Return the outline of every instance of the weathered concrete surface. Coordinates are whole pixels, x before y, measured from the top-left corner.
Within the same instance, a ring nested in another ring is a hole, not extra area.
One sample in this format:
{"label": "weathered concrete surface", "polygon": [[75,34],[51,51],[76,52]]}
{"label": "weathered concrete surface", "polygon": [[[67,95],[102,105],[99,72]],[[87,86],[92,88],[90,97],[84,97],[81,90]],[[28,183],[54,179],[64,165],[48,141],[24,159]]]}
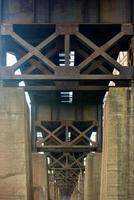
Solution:
{"label": "weathered concrete surface", "polygon": [[71,197],[71,200],[78,200],[78,186],[76,184],[76,187],[75,187]]}
{"label": "weathered concrete surface", "polygon": [[84,174],[81,172],[78,177],[78,200],[84,200]]}
{"label": "weathered concrete surface", "polygon": [[23,89],[19,88],[0,88],[0,200],[30,200],[31,196],[30,169],[29,149],[30,147],[29,142],[28,119],[28,114],[25,99],[24,93]]}
{"label": "weathered concrete surface", "polygon": [[34,200],[49,200],[49,194],[48,177],[48,172],[47,163],[47,159],[45,154],[33,153],[32,156],[32,160],[33,176],[33,182],[34,196]]}
{"label": "weathered concrete surface", "polygon": [[62,197],[61,191],[60,193],[60,188],[59,188],[54,180],[54,174],[50,173],[52,174],[49,174],[49,186],[50,200],[60,200],[60,194]]}
{"label": "weathered concrete surface", "polygon": [[71,200],[84,200],[84,176],[83,172],[80,172],[79,176],[78,177],[78,181],[75,188],[74,189],[74,190],[71,196]]}
{"label": "weathered concrete surface", "polygon": [[49,190],[50,196],[50,200],[55,200],[55,185],[54,180],[54,176],[51,172],[51,174],[49,174]]}
{"label": "weathered concrete surface", "polygon": [[132,200],[134,197],[134,139],[134,88],[111,88],[109,92],[105,107],[104,120],[104,129],[103,152],[102,163],[101,182],[101,200]]}
{"label": "weathered concrete surface", "polygon": [[54,1],[46,0],[36,0],[38,1],[30,0],[25,0],[21,1],[15,0],[0,0],[0,7],[2,11],[0,14],[0,21],[4,23],[19,23],[17,24],[24,23],[44,23],[114,23],[134,23],[133,9],[133,5],[131,0],[115,0],[117,1],[101,0],[101,3],[97,0],[91,1],[93,0],[80,0],[68,1],[58,0]]}
{"label": "weathered concrete surface", "polygon": [[55,185],[55,200],[60,200],[60,191],[57,185]]}
{"label": "weathered concrete surface", "polygon": [[100,198],[100,180],[101,164],[101,153],[91,153],[87,155],[86,164],[85,176],[84,189],[84,200],[99,200]]}

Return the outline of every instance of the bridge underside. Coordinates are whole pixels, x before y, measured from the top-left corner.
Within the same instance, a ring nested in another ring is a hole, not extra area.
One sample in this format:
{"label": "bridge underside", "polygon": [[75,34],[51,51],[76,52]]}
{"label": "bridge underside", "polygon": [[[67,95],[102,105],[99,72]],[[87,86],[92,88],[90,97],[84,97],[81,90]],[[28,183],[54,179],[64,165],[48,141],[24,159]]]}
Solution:
{"label": "bridge underside", "polygon": [[[134,6],[133,1],[122,1],[110,2],[106,0],[100,2],[97,0],[93,1],[69,1],[63,2],[59,0],[55,1],[50,0],[40,1],[24,1],[20,2],[15,0],[12,5],[10,0],[4,1],[0,0],[0,7],[0,84],[5,90],[10,87],[15,88],[19,87],[21,81],[23,81],[24,92],[28,92],[31,100],[31,130],[32,152],[45,153],[48,160],[48,169],[51,188],[53,183],[56,183],[57,191],[60,190],[61,196],[68,196],[70,199],[71,194],[75,195],[76,186],[79,180],[83,181],[85,169],[85,160],[87,154],[92,155],[95,151],[98,155],[102,153],[103,137],[103,111],[104,97],[109,88],[130,88],[134,79],[133,54],[134,16],[133,12]],[[17,60],[12,66],[7,66],[7,53],[14,55]],[[127,62],[120,62],[119,57],[121,52],[125,52]],[[93,163],[96,158],[88,159]]]}

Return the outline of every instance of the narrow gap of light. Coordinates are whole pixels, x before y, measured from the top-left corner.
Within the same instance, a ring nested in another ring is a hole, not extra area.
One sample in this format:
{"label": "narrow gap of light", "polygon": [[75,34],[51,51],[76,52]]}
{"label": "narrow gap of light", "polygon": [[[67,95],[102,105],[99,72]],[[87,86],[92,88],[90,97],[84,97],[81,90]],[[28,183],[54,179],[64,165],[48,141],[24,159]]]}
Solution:
{"label": "narrow gap of light", "polygon": [[47,161],[49,165],[50,163],[50,157],[47,157]]}
{"label": "narrow gap of light", "polygon": [[109,83],[109,87],[110,86],[116,87],[114,86],[116,85],[114,81],[110,81]]}
{"label": "narrow gap of light", "polygon": [[96,152],[94,151],[92,151],[91,154],[96,154]]}
{"label": "narrow gap of light", "polygon": [[70,54],[72,56],[76,55],[75,54],[75,51],[71,51]]}
{"label": "narrow gap of light", "polygon": [[62,103],[71,103],[73,101],[71,100],[69,101],[61,100]]}
{"label": "narrow gap of light", "polygon": [[71,133],[70,131],[67,133],[67,137],[69,143],[71,140]]}
{"label": "narrow gap of light", "polygon": [[44,152],[38,152],[38,154],[44,154]]}
{"label": "narrow gap of light", "polygon": [[17,61],[16,56],[14,54],[7,52],[6,55],[6,66],[13,66]]}
{"label": "narrow gap of light", "polygon": [[90,139],[92,140],[90,141],[96,142],[96,140],[97,132],[93,131]]}
{"label": "narrow gap of light", "polygon": [[[69,66],[74,66],[75,62],[74,64],[75,60],[75,51],[70,51],[69,58]],[[65,66],[65,53],[59,53],[59,66]]]}
{"label": "narrow gap of light", "polygon": [[70,61],[74,61],[74,55],[70,55]]}
{"label": "narrow gap of light", "polygon": [[73,96],[73,92],[71,91],[69,91],[69,96],[72,97]]}
{"label": "narrow gap of light", "polygon": [[71,132],[68,132],[68,137],[71,138]]}
{"label": "narrow gap of light", "polygon": [[61,93],[60,91],[61,101],[63,103],[72,103],[73,99],[73,91],[62,91]]}
{"label": "narrow gap of light", "polygon": [[72,95],[72,92],[64,91],[62,91],[61,94],[67,94],[67,95],[71,93]]}
{"label": "narrow gap of light", "polygon": [[128,66],[128,52],[126,51],[120,51],[118,56],[117,61],[119,63],[123,66]]}
{"label": "narrow gap of light", "polygon": [[37,138],[43,138],[43,136],[42,132],[37,132]]}
{"label": "narrow gap of light", "polygon": [[70,66],[74,66],[74,62],[70,62]]}
{"label": "narrow gap of light", "polygon": [[67,97],[68,99],[69,95],[61,95],[61,97]]}
{"label": "narrow gap of light", "polygon": [[61,57],[65,57],[65,53],[59,53],[60,58]]}
{"label": "narrow gap of light", "polygon": [[119,70],[115,69],[113,71],[113,75],[119,75],[120,74]]}
{"label": "narrow gap of light", "polygon": [[59,61],[65,61],[65,59],[59,59]]}
{"label": "narrow gap of light", "polygon": [[75,51],[71,51],[70,54],[70,66],[74,66],[75,62]]}
{"label": "narrow gap of light", "polygon": [[65,66],[65,64],[61,64],[60,62],[59,66]]}
{"label": "narrow gap of light", "polygon": [[84,157],[84,166],[86,166],[86,157]]}

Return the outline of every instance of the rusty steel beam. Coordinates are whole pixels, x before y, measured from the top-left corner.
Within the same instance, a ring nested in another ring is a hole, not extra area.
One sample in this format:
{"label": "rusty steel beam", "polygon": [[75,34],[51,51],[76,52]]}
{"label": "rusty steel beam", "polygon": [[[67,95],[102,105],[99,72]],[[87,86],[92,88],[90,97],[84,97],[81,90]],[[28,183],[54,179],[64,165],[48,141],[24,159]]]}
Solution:
{"label": "rusty steel beam", "polygon": [[86,152],[88,153],[93,151],[97,151],[97,147],[95,146],[91,147],[93,146],[83,145],[75,145],[75,146],[73,145],[69,147],[64,145],[65,146],[60,145],[62,146],[58,145],[60,146],[56,145],[47,145],[43,146],[39,145],[41,146],[36,145],[36,149],[37,147],[38,151],[49,152],[62,152],[60,151],[65,152]]}
{"label": "rusty steel beam", "polygon": [[54,170],[58,171],[58,170],[62,171],[71,170],[76,171],[74,170],[78,171],[82,171],[86,168],[84,166],[80,168],[74,168],[76,167],[72,168],[74,167],[70,168],[71,167],[65,168],[59,168],[55,167],[57,168],[53,167],[49,167],[50,170]]}
{"label": "rusty steel beam", "polygon": [[[104,81],[104,80],[109,81],[116,81],[121,80],[119,81],[128,80],[133,80],[133,66],[131,67],[126,68],[128,69],[123,69],[124,73],[125,74],[113,75],[107,75],[101,74],[103,75],[94,74],[84,75],[84,74],[77,76],[73,78],[74,77],[64,76],[66,77],[61,76],[47,75],[36,75],[38,74],[32,75],[23,75],[25,74],[20,75],[16,75],[10,74],[13,72],[9,69],[10,70],[4,69],[2,68],[0,71],[0,80],[11,80],[16,81],[14,80],[23,81],[44,81],[48,80],[55,81],[91,81],[95,80]],[[66,72],[66,70],[63,71]],[[126,71],[126,75],[125,73]],[[9,72],[10,71],[12,72]]]}
{"label": "rusty steel beam", "polygon": [[130,22],[133,23],[134,21],[134,17],[133,10],[134,6],[132,0],[121,0],[123,1],[117,0],[116,1],[101,0],[101,4],[100,2],[96,0],[94,1],[90,0],[86,1],[80,0],[76,2],[72,3],[71,1],[67,2],[63,2],[62,0],[54,1],[53,3],[49,0],[31,0],[27,2],[26,0],[21,1],[15,0],[13,2],[12,9],[10,9],[11,1],[12,0],[1,0],[1,8],[3,11],[1,14],[2,18],[1,21],[7,23],[23,23],[21,24],[27,23],[25,24],[34,23],[45,23],[43,22],[50,23],[73,23],[71,22],[80,23],[80,22],[87,23],[126,23]]}
{"label": "rusty steel beam", "polygon": [[[41,86],[26,86],[24,87],[25,91],[30,91],[28,92],[33,91],[31,92],[38,91],[43,91],[41,92],[46,91],[63,91],[63,89],[61,88],[62,89],[55,87],[57,86],[43,86],[39,85]],[[78,87],[73,89],[73,91],[106,91],[110,88],[107,86],[103,86],[97,85],[99,86],[78,86]],[[64,91],[68,91],[68,89],[64,90]]]}
{"label": "rusty steel beam", "polygon": [[69,34],[65,34],[64,38],[65,36],[65,52],[64,50],[65,54],[65,66],[67,67],[68,66],[69,68],[70,62],[70,35]]}

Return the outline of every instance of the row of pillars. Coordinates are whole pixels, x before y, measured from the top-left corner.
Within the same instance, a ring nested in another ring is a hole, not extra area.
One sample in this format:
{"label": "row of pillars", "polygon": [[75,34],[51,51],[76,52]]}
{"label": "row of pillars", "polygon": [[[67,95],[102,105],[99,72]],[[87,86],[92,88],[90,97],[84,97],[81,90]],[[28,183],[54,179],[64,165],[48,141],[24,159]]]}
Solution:
{"label": "row of pillars", "polygon": [[[134,87],[132,83],[132,87],[128,88],[110,88],[105,104],[104,109],[104,121],[103,128],[104,126],[103,143],[103,148],[102,153],[97,153],[93,152],[88,155],[86,161],[85,179],[83,175],[83,185],[81,186],[81,190],[84,190],[81,200],[133,200],[134,198]],[[79,200],[79,191],[77,185],[72,195],[71,200]]]}
{"label": "row of pillars", "polygon": [[84,174],[81,172],[78,177],[78,181],[74,190],[71,197],[71,200],[84,200]]}
{"label": "row of pillars", "polygon": [[71,200],[99,200],[100,192],[100,180],[101,158],[101,154],[99,153],[91,153],[87,155],[86,162],[86,166],[85,173],[80,173],[78,179],[78,181],[71,197]]}
{"label": "row of pillars", "polygon": [[[83,174],[79,175],[78,183],[72,195],[71,200],[128,200],[126,199],[133,200],[134,194],[134,119],[134,86],[127,88],[110,88],[105,104],[104,113],[104,124],[103,145],[103,149],[102,153],[90,153],[87,157],[85,175],[85,179]],[[31,154],[30,145],[30,138],[28,109],[26,105],[24,92],[22,88],[5,88],[1,87],[0,90],[0,199],[5,200],[33,200],[59,200],[58,189],[55,188],[54,183],[48,184],[47,161],[45,155],[35,154],[37,153]]]}

